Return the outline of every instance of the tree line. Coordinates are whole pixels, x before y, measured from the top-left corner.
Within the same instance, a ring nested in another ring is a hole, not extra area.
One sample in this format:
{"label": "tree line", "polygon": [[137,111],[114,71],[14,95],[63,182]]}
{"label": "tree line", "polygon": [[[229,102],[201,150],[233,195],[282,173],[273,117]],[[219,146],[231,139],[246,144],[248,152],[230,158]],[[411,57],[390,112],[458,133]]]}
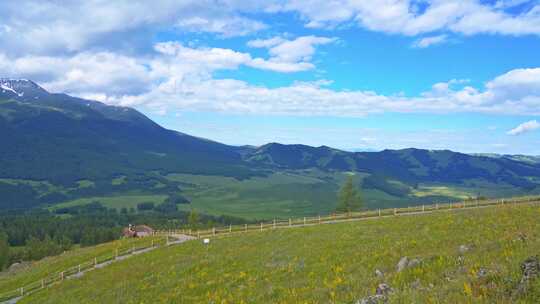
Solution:
{"label": "tree line", "polygon": [[149,225],[155,229],[208,228],[212,226],[247,223],[243,219],[227,216],[213,216],[169,209],[164,212],[153,210],[142,212],[119,212],[115,209],[106,208],[99,201],[83,206],[77,206],[59,209],[55,211],[36,209],[28,211],[16,211],[0,213],[0,270],[16,262],[26,260],[38,260],[44,257],[55,255],[70,249],[73,245],[90,246],[115,240],[122,236],[122,229],[130,224],[136,225],[141,224]]}

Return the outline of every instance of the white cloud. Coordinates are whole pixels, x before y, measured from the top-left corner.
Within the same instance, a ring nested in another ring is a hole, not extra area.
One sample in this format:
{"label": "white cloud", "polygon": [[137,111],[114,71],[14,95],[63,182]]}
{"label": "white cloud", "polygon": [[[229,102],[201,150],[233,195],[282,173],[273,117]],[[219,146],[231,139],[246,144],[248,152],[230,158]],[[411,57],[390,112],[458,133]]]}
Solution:
{"label": "white cloud", "polygon": [[176,26],[184,30],[194,32],[203,32],[216,33],[220,34],[224,37],[241,36],[247,35],[267,28],[267,25],[261,22],[238,16],[222,18],[206,18],[198,16],[188,18],[179,20],[176,24]]}
{"label": "white cloud", "polygon": [[248,41],[247,45],[250,47],[255,48],[268,48],[273,47],[282,43],[285,42],[285,39],[281,37],[277,36],[272,38],[266,39],[257,39]]}
{"label": "white cloud", "polygon": [[331,38],[308,36],[282,42],[269,47],[270,59],[254,58],[249,54],[225,48],[189,47],[176,42],[155,43],[153,55],[144,57],[128,56],[110,52],[85,52],[70,56],[27,56],[15,58],[0,54],[0,68],[7,76],[31,78],[36,80],[51,91],[64,92],[81,96],[97,98],[108,103],[142,107],[159,113],[171,112],[176,113],[183,110],[287,115],[349,116],[356,117],[385,112],[402,112],[449,113],[466,112],[526,115],[540,115],[540,68],[520,69],[513,70],[494,78],[483,87],[473,87],[467,84],[467,80],[453,80],[434,84],[432,89],[417,96],[385,95],[363,90],[335,90],[328,86],[329,81],[295,82],[291,85],[273,88],[251,84],[245,81],[232,79],[214,79],[215,71],[238,69],[243,66],[280,71],[295,71],[312,68],[313,43],[327,43]]}
{"label": "white cloud", "polygon": [[96,47],[103,49],[116,49],[123,47],[133,48],[133,44],[144,44],[152,41],[155,33],[165,28],[196,32],[208,32],[218,34],[223,37],[246,35],[264,29],[267,25],[244,15],[264,9],[259,5],[242,3],[237,1],[189,0],[178,1],[174,0],[132,1],[127,0],[105,1],[98,0],[58,1],[21,0],[17,1],[3,1],[0,13],[0,36],[6,43],[2,45],[2,51],[12,54],[63,54],[84,51]]}
{"label": "white cloud", "polygon": [[268,39],[260,39],[248,41],[247,45],[256,48],[269,48],[270,59],[266,60],[258,58],[252,61],[249,65],[258,68],[284,72],[289,72],[309,70],[314,68],[314,65],[310,62],[316,50],[315,46],[328,44],[336,41],[336,38],[321,37],[315,36],[305,36],[299,37],[293,40],[288,40],[278,36]]}
{"label": "white cloud", "polygon": [[521,124],[515,128],[507,132],[508,135],[518,135],[539,129],[540,129],[540,122],[539,124],[536,120],[532,120]]}
{"label": "white cloud", "polygon": [[447,40],[447,36],[445,35],[439,35],[435,36],[425,37],[418,40],[413,44],[414,47],[419,48],[426,48],[430,46],[443,43]]}
{"label": "white cloud", "polygon": [[[465,34],[469,35],[483,33],[509,35],[540,35],[540,4],[530,5],[528,9],[518,14],[507,13],[504,9],[516,6],[525,2],[519,0],[499,2],[491,4],[475,0],[429,0],[418,2],[407,0],[383,0],[361,1],[335,0],[331,1],[317,0],[292,0],[274,8],[274,10],[299,12],[305,21],[307,27],[330,28],[340,24],[353,22],[370,30],[391,33],[397,33],[411,36],[438,31],[447,31]],[[427,7],[423,10],[418,9],[419,3]]]}

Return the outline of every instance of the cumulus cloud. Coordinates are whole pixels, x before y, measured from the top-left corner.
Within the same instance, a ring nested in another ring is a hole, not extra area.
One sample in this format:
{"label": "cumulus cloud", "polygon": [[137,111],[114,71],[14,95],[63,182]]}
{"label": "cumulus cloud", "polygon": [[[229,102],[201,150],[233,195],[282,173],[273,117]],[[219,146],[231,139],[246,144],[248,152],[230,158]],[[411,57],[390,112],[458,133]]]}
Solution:
{"label": "cumulus cloud", "polygon": [[267,28],[267,25],[261,22],[243,17],[236,16],[232,17],[207,18],[198,16],[195,16],[184,19],[180,19],[176,24],[177,27],[187,31],[196,32],[204,32],[221,34],[223,37],[242,36],[250,34]]}
{"label": "cumulus cloud", "polygon": [[425,37],[418,40],[413,43],[413,47],[420,48],[426,48],[433,45],[444,43],[447,39],[447,35],[439,35],[435,36]]}
{"label": "cumulus cloud", "polygon": [[[397,33],[411,36],[438,31],[449,31],[468,35],[484,33],[510,35],[540,35],[540,5],[532,1],[526,1],[532,4],[525,10],[519,13],[510,13],[504,10],[525,3],[525,1],[499,1],[493,4],[476,0],[450,0],[446,1],[430,0],[419,2],[407,0],[390,0],[357,1],[337,0],[330,1],[318,0],[291,0],[278,6],[273,10],[290,11],[298,11],[306,23],[306,27],[326,28],[345,23],[353,23],[371,30],[392,33]],[[419,9],[420,4],[426,8]]]}
{"label": "cumulus cloud", "polygon": [[[85,97],[92,97],[113,104],[144,107],[163,113],[170,111],[178,112],[183,110],[290,115],[349,116],[355,117],[384,112],[415,112],[438,113],[467,112],[527,115],[540,115],[540,68],[516,69],[495,77],[483,87],[471,87],[466,80],[453,80],[434,84],[432,89],[417,96],[386,95],[364,90],[335,90],[328,86],[329,81],[297,82],[287,86],[271,88],[234,79],[215,79],[214,75],[216,71],[237,69],[242,66],[279,71],[296,71],[313,67],[309,60],[313,54],[313,43],[329,43],[332,39],[312,36],[264,44],[269,51],[270,59],[253,58],[250,54],[224,48],[189,47],[177,42],[155,43],[153,55],[146,57],[127,56],[111,52],[86,52],[64,57],[44,56],[29,56],[13,58],[0,54],[0,69],[10,76],[35,79],[51,91],[64,92]],[[290,46],[300,45],[299,49]]]}
{"label": "cumulus cloud", "polygon": [[336,41],[336,38],[321,37],[315,36],[305,36],[299,37],[293,40],[288,40],[278,36],[268,39],[260,39],[248,41],[247,45],[256,48],[267,48],[270,56],[269,60],[256,59],[248,65],[263,69],[267,69],[284,72],[290,72],[308,70],[314,68],[314,65],[310,62],[316,50],[315,46],[328,44]]}
{"label": "cumulus cloud", "polygon": [[20,1],[3,1],[0,13],[0,39],[5,42],[2,46],[3,51],[12,54],[54,54],[84,51],[90,48],[115,49],[126,46],[126,41],[131,40],[130,48],[137,43],[146,43],[151,41],[155,33],[165,28],[175,29],[181,31],[214,33],[224,37],[247,35],[266,28],[268,25],[244,15],[262,10],[261,5],[241,3],[234,1],[205,1],[187,0],[179,1],[171,0],[137,1],[122,0],[112,1],[89,0],[63,1],[18,0]]}
{"label": "cumulus cloud", "polygon": [[536,120],[533,120],[526,122],[519,125],[515,128],[507,132],[508,135],[518,135],[539,129],[540,129],[540,122],[539,124]]}

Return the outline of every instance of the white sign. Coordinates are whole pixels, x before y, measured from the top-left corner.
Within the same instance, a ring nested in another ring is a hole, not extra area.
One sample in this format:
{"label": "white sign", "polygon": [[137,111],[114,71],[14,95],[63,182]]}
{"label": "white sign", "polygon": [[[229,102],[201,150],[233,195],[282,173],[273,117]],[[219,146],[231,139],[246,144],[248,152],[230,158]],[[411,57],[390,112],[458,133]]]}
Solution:
{"label": "white sign", "polygon": [[203,238],[203,242],[206,246],[207,245],[210,243],[210,239],[206,238],[204,240]]}

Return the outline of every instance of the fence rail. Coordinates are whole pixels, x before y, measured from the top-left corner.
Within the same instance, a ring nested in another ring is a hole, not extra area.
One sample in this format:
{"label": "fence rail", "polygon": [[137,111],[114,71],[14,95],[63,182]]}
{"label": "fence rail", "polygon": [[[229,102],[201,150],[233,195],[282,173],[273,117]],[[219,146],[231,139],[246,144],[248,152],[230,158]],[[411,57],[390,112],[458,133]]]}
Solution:
{"label": "fence rail", "polygon": [[46,276],[40,280],[22,286],[14,290],[6,292],[0,293],[0,303],[6,302],[10,300],[30,294],[60,282],[71,277],[78,275],[93,269],[98,268],[105,263],[139,252],[146,249],[161,247],[167,245],[167,240],[164,238],[152,238],[136,244],[127,244],[114,249],[110,252],[99,256],[97,256],[90,260],[71,267],[61,271],[58,271]]}
{"label": "fence rail", "polygon": [[152,239],[142,244],[132,244],[116,248],[112,252],[96,257],[92,260],[85,262],[62,271],[56,272],[41,279],[11,291],[0,293],[0,303],[30,294],[92,269],[98,268],[105,263],[119,259],[149,248],[155,248],[169,245],[169,236],[180,235],[186,235],[199,238],[222,236],[248,232],[308,226],[366,219],[373,219],[387,217],[418,214],[477,208],[500,205],[517,204],[540,202],[540,196],[531,196],[505,199],[467,201],[452,203],[421,205],[404,208],[396,208],[369,210],[362,212],[336,213],[324,216],[282,219],[251,224],[223,226],[204,230],[181,229],[169,230],[158,230],[154,232],[154,236],[165,236],[165,238]]}
{"label": "fence rail", "polygon": [[166,235],[183,234],[198,238],[212,237],[252,231],[262,231],[283,228],[308,226],[331,223],[364,219],[372,219],[393,216],[407,215],[466,209],[477,208],[499,205],[526,203],[540,201],[540,196],[531,196],[529,197],[523,197],[502,199],[480,200],[471,200],[453,203],[439,203],[401,208],[394,208],[370,210],[361,212],[335,213],[329,215],[323,216],[283,219],[278,219],[256,223],[240,225],[233,225],[218,227],[202,230],[181,229],[177,230],[164,230],[156,231],[154,235]]}

